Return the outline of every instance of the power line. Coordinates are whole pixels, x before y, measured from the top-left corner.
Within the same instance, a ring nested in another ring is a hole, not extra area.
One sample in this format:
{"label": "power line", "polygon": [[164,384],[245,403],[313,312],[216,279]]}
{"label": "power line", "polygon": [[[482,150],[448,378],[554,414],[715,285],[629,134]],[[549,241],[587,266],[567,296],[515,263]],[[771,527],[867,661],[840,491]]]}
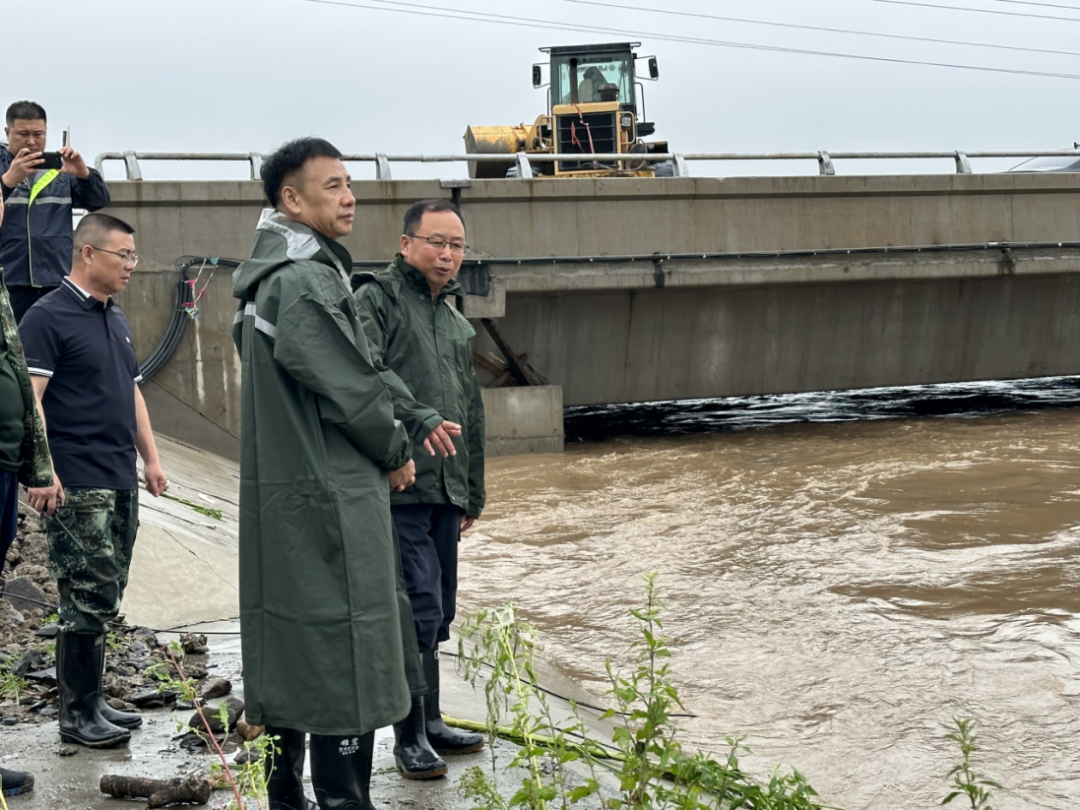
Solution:
{"label": "power line", "polygon": [[[639,11],[649,13],[776,27],[874,37],[943,44],[1048,54],[1053,55],[1080,56],[1080,52],[1054,50],[1037,48],[932,38],[908,35],[883,33],[798,24],[769,21],[654,8],[646,8],[622,4],[603,2],[596,0],[560,0],[567,3]],[[1020,0],[1009,0],[1014,3]]]}
{"label": "power line", "polygon": [[1056,8],[1076,11],[1080,11],[1080,7],[1069,5],[1041,2],[1034,2],[1034,0],[989,0],[992,2],[1006,3],[1010,4]]}
{"label": "power line", "polygon": [[948,10],[974,13],[978,13],[1035,19],[1075,22],[1080,23],[1080,18],[1048,15],[1038,15],[1026,13],[1004,11],[1000,10],[971,8],[925,2],[918,2],[914,0],[868,0],[871,2]]}
{"label": "power line", "polygon": [[361,9],[498,24],[511,26],[569,31],[580,33],[599,33],[648,38],[676,42],[743,49],[851,59],[886,63],[936,67],[1017,75],[1080,80],[1080,75],[1074,74],[980,66],[824,51],[663,34],[653,32],[584,25],[559,24],[546,20],[478,12],[390,0],[370,0],[390,7],[375,6],[341,0],[305,0],[305,2]]}

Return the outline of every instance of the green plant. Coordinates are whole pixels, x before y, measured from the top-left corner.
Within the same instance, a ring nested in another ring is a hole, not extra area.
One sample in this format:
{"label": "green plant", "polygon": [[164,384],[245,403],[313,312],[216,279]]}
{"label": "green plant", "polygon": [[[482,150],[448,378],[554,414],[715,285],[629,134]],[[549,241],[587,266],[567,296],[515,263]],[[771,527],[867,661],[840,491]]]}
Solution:
{"label": "green plant", "polygon": [[119,634],[110,628],[105,636],[105,642],[108,649],[114,652],[121,652],[126,649],[127,643],[125,639]]}
{"label": "green plant", "polygon": [[614,698],[618,707],[606,711],[600,719],[621,718],[621,724],[614,729],[613,742],[624,756],[618,775],[623,797],[606,803],[613,810],[619,807],[645,808],[677,798],[659,781],[665,774],[672,772],[682,756],[681,748],[675,739],[677,730],[669,718],[673,707],[682,708],[676,689],[670,680],[666,659],[670,656],[662,631],[661,614],[664,607],[656,593],[655,574],[645,575],[645,606],[641,609],[632,609],[631,614],[638,622],[640,635],[630,646],[636,652],[637,668],[626,676],[616,675],[609,660],[606,669],[611,686],[608,694]]}
{"label": "green plant", "polygon": [[[514,761],[529,771],[520,790],[507,800],[480,768],[469,769],[459,786],[464,795],[475,802],[474,810],[509,810],[517,805],[542,810],[549,801],[558,800],[563,809],[597,793],[605,810],[820,810],[816,793],[798,769],[786,774],[774,769],[767,782],[760,782],[742,770],[737,756],[751,752],[738,738],[728,740],[728,755],[720,762],[707,753],[685,754],[677,738],[679,731],[670,717],[682,705],[667,664],[670,654],[660,621],[664,607],[658,596],[655,574],[645,576],[645,607],[630,611],[638,624],[638,636],[631,646],[636,658],[634,669],[628,674],[617,674],[609,661],[606,668],[611,685],[608,694],[616,705],[601,717],[619,720],[613,735],[614,751],[591,737],[572,702],[570,723],[558,726],[537,681],[534,660],[537,648],[534,629],[519,619],[513,607],[481,612],[466,620],[459,640],[459,660],[464,662],[467,676],[473,684],[482,668],[492,668],[485,686],[488,737],[505,736],[522,746]],[[591,774],[577,787],[569,786],[565,765],[580,760]],[[612,774],[620,787],[614,795],[602,793],[595,773],[602,767]],[[504,709],[513,721],[509,727],[497,726]]]}
{"label": "green plant", "polygon": [[[193,681],[186,677],[183,668],[184,653],[178,642],[172,641],[167,652],[170,666],[163,663],[151,665],[145,671],[159,680],[159,691],[175,690],[193,705],[205,731],[195,730],[216,753],[218,760],[210,769],[211,782],[218,784],[222,775],[234,797],[224,810],[245,810],[245,798],[251,798],[259,810],[268,806],[267,789],[266,759],[271,753],[278,738],[263,735],[243,745],[244,750],[255,755],[234,771],[212,729]],[[229,733],[228,708],[223,703],[218,712],[218,717],[225,734]],[[180,728],[187,729],[186,724],[178,724]]]}
{"label": "green plant", "polygon": [[954,742],[959,746],[962,758],[960,763],[953,767],[947,776],[952,778],[952,791],[942,800],[941,805],[947,804],[960,795],[965,795],[968,799],[972,810],[994,810],[989,803],[991,796],[987,788],[996,788],[1001,789],[1001,785],[976,773],[971,766],[972,754],[979,750],[973,722],[969,719],[954,718],[954,731],[946,734],[945,738]]}
{"label": "green plant", "polygon": [[216,520],[222,520],[222,511],[215,508],[203,506],[181,497],[172,495],[164,491],[161,496],[173,501],[189,507],[201,514]]}
{"label": "green plant", "polygon": [[752,754],[751,750],[742,743],[742,738],[728,738],[728,753],[723,762],[716,761],[710,754],[700,752],[691,757],[677,756],[671,778],[684,793],[675,797],[677,806],[696,808],[746,808],[750,810],[815,810],[826,807],[816,802],[817,793],[808,783],[804,775],[794,768],[787,775],[774,768],[767,783],[762,784],[742,771],[738,758],[740,754]]}
{"label": "green plant", "polygon": [[10,664],[6,662],[0,665],[0,699],[4,699],[11,698],[18,706],[21,694],[27,687],[27,681],[21,677],[16,675],[11,671]]}
{"label": "green plant", "polygon": [[[247,754],[241,763],[235,763],[231,768],[237,789],[242,796],[252,798],[261,809],[263,800],[267,798],[267,788],[266,759],[272,755],[279,737],[264,734],[251,741],[245,741],[241,748]],[[224,782],[227,787],[229,783],[227,771],[231,767],[219,760],[211,765],[210,774],[212,783]],[[219,715],[222,725],[228,730],[227,710],[223,707]],[[237,810],[234,798],[225,810]]]}
{"label": "green plant", "polygon": [[[511,737],[521,745],[510,765],[524,768],[526,773],[517,792],[508,800],[504,800],[482,770],[475,766],[469,769],[461,783],[461,792],[483,810],[507,810],[512,807],[526,807],[532,810],[545,810],[548,802],[555,802],[564,810],[596,792],[600,785],[593,774],[576,787],[569,784],[566,765],[583,759],[591,770],[592,760],[571,737],[584,736],[586,729],[572,702],[570,720],[558,725],[544,693],[539,689],[535,663],[537,648],[535,628],[519,619],[514,604],[498,610],[481,612],[464,622],[459,639],[459,660],[464,662],[466,678],[475,686],[480,671],[489,665],[491,669],[484,686],[492,772],[496,770],[495,738],[501,733]],[[504,713],[509,717],[510,727],[500,729],[499,723]],[[464,653],[466,644],[470,646],[469,654]]]}

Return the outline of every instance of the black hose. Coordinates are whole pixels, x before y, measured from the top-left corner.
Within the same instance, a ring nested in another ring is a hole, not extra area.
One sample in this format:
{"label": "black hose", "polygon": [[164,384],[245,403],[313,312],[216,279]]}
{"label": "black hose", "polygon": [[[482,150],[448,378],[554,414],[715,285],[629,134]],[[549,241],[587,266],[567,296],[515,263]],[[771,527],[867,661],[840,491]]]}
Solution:
{"label": "black hose", "polygon": [[190,316],[187,307],[194,303],[192,286],[188,277],[189,270],[196,265],[201,267],[208,263],[215,267],[237,267],[241,262],[237,260],[212,257],[182,257],[178,260],[179,268],[179,279],[177,283],[172,318],[164,335],[152,352],[143,362],[139,369],[143,383],[147,382],[171,360],[184,336]]}

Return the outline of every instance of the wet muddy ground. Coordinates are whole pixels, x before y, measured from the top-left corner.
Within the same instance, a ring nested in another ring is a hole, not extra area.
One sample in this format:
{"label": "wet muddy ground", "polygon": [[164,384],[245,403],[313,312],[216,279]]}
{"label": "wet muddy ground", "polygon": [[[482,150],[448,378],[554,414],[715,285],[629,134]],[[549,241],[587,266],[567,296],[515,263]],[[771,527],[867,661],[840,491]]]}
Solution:
{"label": "wet muddy ground", "polygon": [[[192,711],[160,708],[145,710],[143,728],[133,731],[130,746],[100,751],[60,743],[55,722],[26,723],[0,729],[0,766],[30,771],[37,777],[34,791],[7,800],[11,810],[121,810],[146,804],[107,797],[97,789],[102,775],[115,774],[163,779],[206,772],[217,758],[205,751],[192,752],[182,747],[179,726],[187,723]],[[421,783],[404,780],[397,774],[392,755],[393,737],[390,728],[377,731],[371,795],[376,806],[411,810],[436,806],[442,810],[464,810],[472,805],[461,796],[457,783],[464,770],[473,764],[491,769],[491,757],[487,750],[473,755],[448,758],[449,777]],[[209,658],[214,677],[225,677],[237,685],[233,695],[243,698],[237,625],[224,623],[193,628],[211,634]],[[456,716],[484,720],[483,695],[453,675],[451,662],[445,661],[443,676],[443,701],[446,711]],[[493,773],[509,797],[520,783],[521,773],[506,768],[518,747],[501,742],[496,745],[497,765]],[[225,808],[232,797],[227,791],[215,791],[208,808]],[[236,745],[228,745],[231,761]]]}

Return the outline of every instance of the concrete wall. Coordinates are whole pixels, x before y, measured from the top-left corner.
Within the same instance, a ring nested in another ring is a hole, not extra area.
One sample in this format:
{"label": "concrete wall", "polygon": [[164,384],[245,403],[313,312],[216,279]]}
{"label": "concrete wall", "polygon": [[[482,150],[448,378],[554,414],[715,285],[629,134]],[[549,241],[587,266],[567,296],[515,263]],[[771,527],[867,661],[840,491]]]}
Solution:
{"label": "concrete wall", "polygon": [[[561,256],[768,251],[824,248],[1013,241],[1067,240],[1080,238],[1080,173],[1015,174],[852,177],[611,179],[479,180],[459,192],[474,256],[488,257]],[[138,228],[140,252],[156,266],[171,266],[177,257],[187,254],[246,258],[262,201],[259,183],[247,181],[179,182],[112,182],[113,202],[109,209]],[[344,242],[355,259],[387,259],[395,252],[404,211],[416,199],[452,196],[435,181],[364,181],[353,184],[358,207],[354,232]]]}
{"label": "concrete wall", "polygon": [[529,362],[544,373],[550,383],[562,387],[566,405],[632,402],[1072,374],[1080,374],[1080,275],[931,281],[894,281],[690,290],[651,290],[571,295],[523,295],[509,298],[503,332],[512,346],[529,353]]}
{"label": "concrete wall", "polygon": [[[809,257],[665,263],[660,274],[651,262],[542,266],[492,264],[493,285],[506,300],[492,311],[513,347],[562,392],[567,405],[1080,372],[1080,328],[1075,318],[1080,260],[1066,249],[1053,256],[1022,255],[1010,271],[997,250],[966,258],[926,254],[870,261]],[[474,257],[491,258],[810,250],[908,245],[1080,240],[1080,173],[870,177],[609,179],[509,181],[477,181],[460,192]],[[114,182],[111,212],[133,223],[142,263],[121,303],[131,319],[140,357],[148,355],[165,331],[173,307],[176,260],[185,255],[245,258],[263,201],[257,182]],[[199,312],[171,364],[147,387],[153,415],[163,431],[219,452],[237,442],[239,369],[229,333],[234,312],[229,271],[206,266],[198,286],[210,278]],[[354,184],[358,208],[354,233],[344,242],[357,260],[387,260],[396,249],[403,212],[417,198],[452,196],[435,181],[365,181]]]}
{"label": "concrete wall", "polygon": [[562,389],[556,386],[486,388],[482,393],[485,410],[487,433],[485,454],[489,457],[540,453],[562,453],[564,442]]}

